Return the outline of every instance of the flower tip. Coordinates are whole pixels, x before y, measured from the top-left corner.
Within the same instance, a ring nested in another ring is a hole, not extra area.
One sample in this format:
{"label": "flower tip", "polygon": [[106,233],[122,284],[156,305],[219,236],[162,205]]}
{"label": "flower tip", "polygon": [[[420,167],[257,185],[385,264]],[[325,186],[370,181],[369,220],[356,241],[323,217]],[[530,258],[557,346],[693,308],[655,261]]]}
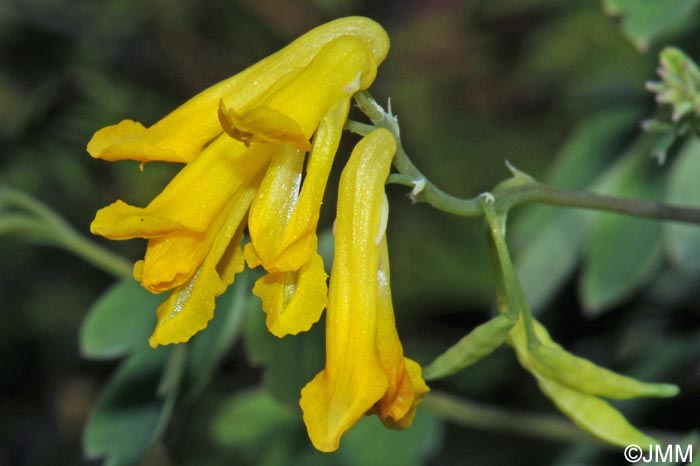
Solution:
{"label": "flower tip", "polygon": [[662,398],[673,397],[680,393],[680,389],[677,385],[671,384],[658,384],[656,395],[657,396]]}
{"label": "flower tip", "polygon": [[128,160],[133,160],[144,162],[159,160],[178,162],[186,161],[171,148],[156,145],[149,136],[149,130],[140,123],[132,120],[126,119],[117,124],[105,127],[97,131],[88,143],[86,149],[91,157],[109,161]]}
{"label": "flower tip", "polygon": [[387,56],[390,44],[390,40],[388,34],[380,24],[370,18],[359,16],[352,16],[338,19],[319,27],[332,31],[337,30],[341,31],[346,35],[352,35],[361,39],[368,45],[377,64],[381,63]]}
{"label": "flower tip", "polygon": [[103,128],[94,133],[87,145],[87,152],[94,158],[101,158],[110,160],[111,151],[109,149],[116,144],[120,143],[128,139],[137,137],[143,134],[147,129],[138,122],[132,120],[126,119],[115,125],[111,125]]}

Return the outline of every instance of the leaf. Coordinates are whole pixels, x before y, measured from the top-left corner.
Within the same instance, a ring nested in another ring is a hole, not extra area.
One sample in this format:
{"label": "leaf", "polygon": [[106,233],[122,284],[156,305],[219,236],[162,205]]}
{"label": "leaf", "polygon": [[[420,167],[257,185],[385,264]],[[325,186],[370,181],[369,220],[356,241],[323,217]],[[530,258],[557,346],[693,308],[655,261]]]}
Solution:
{"label": "leaf", "polygon": [[696,9],[700,4],[700,0],[657,0],[651,1],[629,0],[603,0],[603,8],[608,15],[622,18],[622,29],[627,38],[641,51],[646,51],[654,40],[667,33],[676,31],[687,27],[695,22],[697,15]]}
{"label": "leaf", "polygon": [[[662,262],[661,245],[661,225],[658,221],[635,218],[621,215],[604,213],[598,215],[594,223],[587,245],[584,261],[584,269],[579,282],[579,292],[585,311],[592,315],[600,314],[626,298],[651,278]],[[658,170],[647,156],[651,137],[643,137],[620,160],[607,171],[597,186],[597,191],[625,198],[645,200],[661,198],[662,185]]]}
{"label": "leaf", "polygon": [[[567,210],[546,206],[530,206],[518,216],[512,228],[512,236],[517,249],[516,268],[529,303],[535,313],[539,312],[561,287],[576,268],[587,231],[589,217],[587,213],[572,209]],[[639,112],[631,108],[602,112],[586,120],[577,127],[559,153],[546,179],[552,185],[567,189],[583,189],[589,187],[605,167],[609,159],[614,155],[628,130],[635,125],[639,117]]]}
{"label": "leaf", "polygon": [[83,445],[85,456],[90,459],[105,458],[105,466],[122,466],[139,465],[160,434],[159,426],[164,425],[164,417],[168,415],[166,399],[158,396],[157,390],[163,369],[171,352],[171,348],[160,348],[156,350],[148,348],[133,354],[121,365],[104,390],[83,432]]}
{"label": "leaf", "polygon": [[[693,136],[684,146],[673,163],[670,174],[665,200],[669,203],[700,208],[700,139]],[[664,235],[666,251],[673,262],[683,268],[695,272],[700,271],[700,226],[669,222],[664,224]]]}
{"label": "leaf", "polygon": [[189,351],[187,363],[186,376],[189,386],[187,397],[191,399],[196,398],[213,378],[217,369],[237,339],[239,335],[247,313],[251,296],[251,280],[248,272],[244,272],[237,275],[235,283],[221,296],[217,298],[216,313],[206,329],[195,335],[189,345]]}
{"label": "leaf", "polygon": [[538,314],[564,284],[574,271],[579,261],[587,230],[587,215],[581,212],[571,210],[561,212],[556,216],[548,216],[547,222],[542,224],[542,229],[538,235],[529,241],[517,256],[516,269],[521,281],[528,302],[532,309],[534,314]]}
{"label": "leaf", "polygon": [[216,443],[223,446],[244,449],[261,451],[270,447],[270,439],[284,439],[287,433],[298,424],[297,414],[276,399],[266,389],[255,389],[247,391],[238,392],[222,402],[214,419],[211,426],[211,434]]}
{"label": "leaf", "polygon": [[441,445],[443,435],[442,426],[436,418],[427,410],[418,408],[413,424],[407,430],[401,431],[387,429],[376,416],[369,416],[362,419],[343,437],[338,454],[345,461],[332,461],[333,464],[344,464],[348,466],[385,465],[420,466],[432,454],[438,450]]}
{"label": "leaf", "polygon": [[112,359],[128,354],[136,350],[147,346],[147,340],[156,323],[155,310],[162,300],[162,296],[154,295],[141,287],[139,283],[131,279],[125,279],[113,286],[98,299],[90,309],[82,324],[79,337],[81,354],[85,357],[95,359]]}

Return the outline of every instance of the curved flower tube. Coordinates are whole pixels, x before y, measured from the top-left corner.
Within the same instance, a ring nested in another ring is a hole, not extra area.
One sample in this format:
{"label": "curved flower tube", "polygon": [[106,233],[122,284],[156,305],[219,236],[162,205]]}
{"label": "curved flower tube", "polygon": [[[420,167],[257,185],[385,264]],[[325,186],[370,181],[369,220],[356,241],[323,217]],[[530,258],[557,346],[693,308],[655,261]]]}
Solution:
{"label": "curved flower tube", "polygon": [[[325,185],[353,93],[369,86],[388,50],[388,38],[382,27],[367,18],[353,17],[332,21],[307,33],[277,53],[197,95],[148,129],[130,119],[96,132],[86,148],[93,157],[109,160],[166,161],[187,163],[166,188],[143,209],[119,201],[98,211],[90,231],[112,239],[148,238],[146,257],[134,265],[134,276],[146,288],[155,293],[173,290],[157,311],[158,324],[149,342],[153,345],[183,342],[206,326],[213,315],[215,297],[220,295],[244,266],[240,245],[244,229],[250,220],[251,243],[245,250],[250,266],[262,264],[269,273],[255,288],[264,301],[271,331],[279,336],[308,329],[319,317],[325,305],[326,275],[316,249],[315,229]],[[303,187],[300,175],[307,151],[311,151]],[[304,299],[313,305],[301,306]]]}
{"label": "curved flower tube", "polygon": [[303,388],[300,402],[309,436],[316,448],[325,452],[337,450],[341,436],[365,414],[374,413],[389,427],[406,428],[411,424],[417,405],[428,389],[422,378],[420,365],[405,357],[395,326],[390,287],[389,266],[385,232],[388,207],[384,193],[384,186],[396,148],[396,141],[387,130],[377,129],[358,142],[341,176],[335,231],[335,253],[331,276],[326,322],[326,368]]}

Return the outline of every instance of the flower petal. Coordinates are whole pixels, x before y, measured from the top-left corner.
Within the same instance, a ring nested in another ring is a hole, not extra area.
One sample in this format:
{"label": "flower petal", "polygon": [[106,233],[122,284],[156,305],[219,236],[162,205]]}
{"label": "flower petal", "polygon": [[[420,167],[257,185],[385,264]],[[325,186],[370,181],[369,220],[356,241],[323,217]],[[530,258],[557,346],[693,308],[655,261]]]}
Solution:
{"label": "flower petal", "polygon": [[209,320],[213,317],[216,297],[226,290],[227,281],[232,281],[235,270],[242,270],[241,254],[232,254],[240,259],[235,265],[226,264],[220,276],[219,266],[222,260],[230,260],[231,244],[239,244],[243,236],[244,220],[255,193],[256,186],[259,182],[259,178],[250,181],[236,193],[227,212],[223,226],[217,233],[211,249],[202,264],[191,279],[174,290],[157,310],[158,322],[148,343],[153,347],[163,344],[186,342],[196,333],[206,327]]}
{"label": "flower petal", "polygon": [[[251,208],[249,219],[249,230],[252,242],[247,245],[246,250],[253,248],[257,258],[264,263],[268,272],[276,273],[283,270],[272,267],[269,260],[270,256],[277,253],[280,238],[284,231],[298,199],[304,161],[304,153],[291,145],[279,146],[278,151],[274,154]],[[257,265],[252,259],[249,263],[251,267]]]}
{"label": "flower petal", "polygon": [[219,113],[223,128],[233,137],[248,143],[253,141],[270,142],[290,142],[305,150],[309,149],[308,141],[316,129],[322,117],[358,90],[368,87],[376,75],[378,64],[363,41],[351,36],[341,36],[326,44],[306,66],[292,72],[267,94],[243,107],[222,104]]}
{"label": "flower petal", "polygon": [[393,428],[405,428],[410,426],[413,415],[410,411],[414,411],[422,397],[429,391],[422,378],[420,366],[413,362],[412,372],[408,371],[409,360],[404,357],[403,350],[395,324],[390,285],[390,276],[388,252],[385,234],[380,243],[381,252],[378,276],[378,296],[376,350],[379,361],[385,372],[388,379],[387,391],[372,409],[385,424]]}
{"label": "flower petal", "polygon": [[[88,145],[88,152],[94,157],[109,160],[122,160],[190,162],[200,153],[205,146],[222,132],[216,112],[219,102],[223,99],[227,106],[238,109],[248,106],[250,102],[258,100],[284,76],[291,72],[305,67],[326,44],[341,36],[355,36],[371,52],[374,62],[378,64],[386,57],[390,41],[382,27],[368,18],[350,17],[336,20],[318,27],[299,38],[283,49],[240,73],[205,90],[147,129],[139,123],[129,120],[105,128],[95,133]],[[367,74],[365,81],[373,79],[373,75]]]}
{"label": "flower petal", "polygon": [[156,198],[145,208],[134,207],[119,201],[99,211],[91,226],[91,232],[113,239],[153,238],[183,230],[198,232],[205,232],[210,224],[227,203],[234,192],[247,181],[258,174],[266,165],[275,149],[264,145],[247,148],[226,136],[222,136],[211,143],[197,159],[185,166]]}
{"label": "flower petal", "polygon": [[90,226],[91,233],[116,240],[123,240],[135,238],[154,238],[169,232],[187,229],[183,224],[173,219],[155,214],[149,213],[142,208],[131,206],[120,200],[118,200],[112,204],[99,210]]}
{"label": "flower petal", "polygon": [[294,335],[310,329],[313,324],[317,322],[326,306],[327,294],[327,275],[324,270],[323,261],[320,255],[315,254],[309,262],[296,271],[268,274],[257,280],[252,292],[262,299],[264,309],[267,315],[266,323],[270,332],[277,337],[282,337],[289,334]]}
{"label": "flower petal", "polygon": [[304,151],[310,150],[311,146],[308,140],[303,133],[297,122],[291,118],[275,110],[265,106],[258,106],[240,116],[233,108],[227,109],[221,100],[218,113],[220,122],[224,131],[233,138],[242,142],[247,146],[254,142],[278,144],[291,144]]}
{"label": "flower petal", "polygon": [[316,230],[326,185],[340,139],[349,108],[349,99],[345,99],[321,120],[307,164],[306,176],[299,192],[299,183],[301,179],[302,161],[296,158],[289,157],[281,168],[282,163],[273,161],[268,171],[251,209],[249,224],[251,242],[246,248],[246,257],[251,268],[261,263],[267,270],[274,273],[297,270],[310,259],[316,249]]}
{"label": "flower petal", "polygon": [[380,129],[372,132],[357,144],[341,176],[336,224],[335,256],[331,276],[326,324],[326,368],[302,389],[300,404],[309,436],[316,449],[328,452],[338,448],[340,437],[384,396],[389,386],[388,377],[377,356],[376,347],[377,332],[378,278],[380,248],[375,239],[380,228],[384,186],[396,146],[393,136],[386,130]]}

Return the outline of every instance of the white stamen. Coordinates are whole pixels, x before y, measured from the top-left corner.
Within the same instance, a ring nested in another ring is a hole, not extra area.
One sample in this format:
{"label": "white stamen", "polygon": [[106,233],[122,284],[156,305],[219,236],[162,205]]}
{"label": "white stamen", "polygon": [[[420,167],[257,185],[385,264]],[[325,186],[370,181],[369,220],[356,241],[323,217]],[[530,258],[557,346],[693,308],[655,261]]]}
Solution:
{"label": "white stamen", "polygon": [[354,80],[348,84],[346,84],[343,88],[344,92],[348,93],[349,94],[353,94],[359,90],[361,86],[361,75],[363,74],[359,70]]}
{"label": "white stamen", "polygon": [[384,235],[385,235],[388,221],[389,210],[389,206],[388,199],[385,192],[383,196],[382,208],[380,216],[380,221],[379,230],[377,236],[375,240],[375,244],[379,245]]}

